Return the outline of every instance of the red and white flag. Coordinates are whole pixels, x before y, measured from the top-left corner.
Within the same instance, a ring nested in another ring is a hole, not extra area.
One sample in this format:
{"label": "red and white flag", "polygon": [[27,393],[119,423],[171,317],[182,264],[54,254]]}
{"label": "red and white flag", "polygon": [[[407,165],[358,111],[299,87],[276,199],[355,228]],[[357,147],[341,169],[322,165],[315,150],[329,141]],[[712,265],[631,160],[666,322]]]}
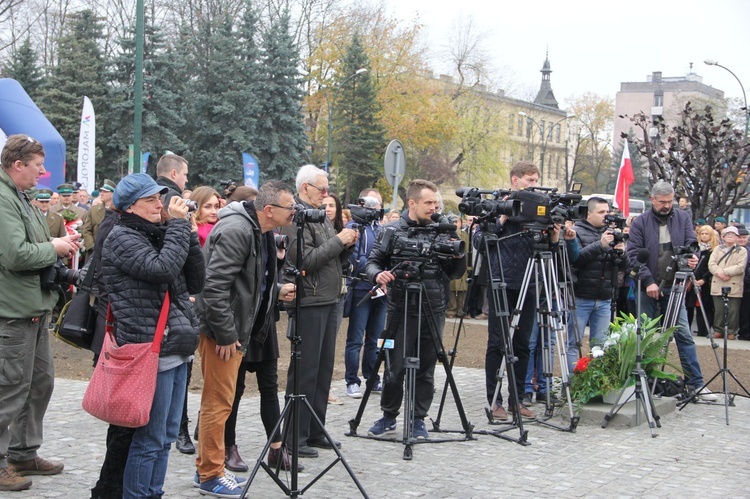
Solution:
{"label": "red and white flag", "polygon": [[631,184],[635,181],[629,151],[628,142],[625,141],[621,163],[618,175],[614,198],[614,206],[618,208],[626,218],[629,216],[629,201],[630,197],[629,188]]}

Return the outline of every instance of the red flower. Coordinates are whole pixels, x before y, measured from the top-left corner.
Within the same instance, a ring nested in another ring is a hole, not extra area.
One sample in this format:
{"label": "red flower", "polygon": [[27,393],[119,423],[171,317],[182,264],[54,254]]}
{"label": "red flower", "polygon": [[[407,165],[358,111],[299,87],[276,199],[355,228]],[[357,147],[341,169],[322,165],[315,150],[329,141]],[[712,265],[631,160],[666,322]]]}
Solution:
{"label": "red flower", "polygon": [[585,372],[587,368],[592,359],[591,357],[587,356],[580,358],[579,360],[576,364],[574,368],[574,373],[580,373]]}

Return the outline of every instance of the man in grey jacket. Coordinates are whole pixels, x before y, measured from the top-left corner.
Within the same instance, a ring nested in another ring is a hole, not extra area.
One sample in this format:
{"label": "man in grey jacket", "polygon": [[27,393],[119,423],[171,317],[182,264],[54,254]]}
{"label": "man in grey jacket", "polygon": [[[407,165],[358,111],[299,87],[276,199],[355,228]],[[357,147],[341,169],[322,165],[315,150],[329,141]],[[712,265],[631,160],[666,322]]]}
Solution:
{"label": "man in grey jacket", "polygon": [[[226,421],[232,409],[239,366],[249,342],[256,321],[265,320],[272,315],[277,296],[286,302],[295,298],[295,284],[276,285],[275,275],[268,275],[268,259],[275,259],[277,255],[269,255],[264,240],[274,228],[291,224],[294,210],[293,190],[281,181],[268,181],[262,185],[255,201],[231,203],[219,212],[219,221],[211,232],[204,247],[206,263],[206,281],[203,292],[198,299],[198,309],[200,316],[200,337],[198,349],[201,357],[201,368],[204,380],[199,427],[198,455],[196,459],[201,493],[221,497],[240,497],[241,488],[231,475],[225,474],[224,430]],[[267,332],[268,328],[256,328],[257,334]]]}
{"label": "man in grey jacket", "polygon": [[[300,331],[302,339],[300,346],[300,372],[304,373],[300,382],[300,393],[305,395],[319,418],[324,425],[333,370],[340,298],[342,286],[342,263],[348,259],[349,249],[355,244],[358,234],[356,230],[346,228],[337,234],[330,220],[325,216],[321,223],[305,223],[302,261],[297,261],[297,231],[295,227],[282,227],[281,232],[289,237],[287,257],[285,267],[292,265],[302,272],[303,289],[299,291],[300,307],[300,317],[294,318],[294,305],[287,306],[287,310],[290,315],[289,328],[295,328],[295,319],[303,326]],[[306,209],[318,209],[328,192],[328,173],[312,165],[304,165],[296,176],[297,200]],[[314,447],[330,448],[322,429],[315,426],[308,411],[302,410],[300,414],[299,441],[299,457],[317,458],[318,452]],[[288,373],[287,395],[293,385],[293,371],[290,366]],[[283,278],[286,282],[292,282],[294,278],[285,272]]]}

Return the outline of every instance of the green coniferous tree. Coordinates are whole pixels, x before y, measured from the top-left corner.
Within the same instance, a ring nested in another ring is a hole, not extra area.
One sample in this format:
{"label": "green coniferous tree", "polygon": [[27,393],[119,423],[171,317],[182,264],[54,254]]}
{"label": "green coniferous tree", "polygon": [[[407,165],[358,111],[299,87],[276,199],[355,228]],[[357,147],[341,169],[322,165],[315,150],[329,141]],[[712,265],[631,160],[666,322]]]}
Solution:
{"label": "green coniferous tree", "polygon": [[[339,132],[333,137],[336,144],[336,160],[333,165],[340,165],[335,170],[345,186],[344,202],[349,203],[362,188],[374,185],[375,181],[382,176],[382,160],[385,148],[385,131],[377,116],[380,110],[372,78],[369,71],[362,73],[348,81],[344,86],[340,87],[339,98],[333,103],[335,112],[334,121],[335,129]],[[361,68],[369,69],[369,59],[358,35],[355,33],[344,57],[340,84]]]}
{"label": "green coniferous tree", "polygon": [[[154,162],[165,150],[182,151],[187,147],[178,134],[187,119],[183,114],[181,98],[184,78],[183,62],[176,50],[167,46],[163,32],[152,23],[146,22],[144,29],[144,60],[142,138],[142,152],[151,152]],[[106,141],[105,161],[101,170],[102,177],[117,178],[126,173],[129,145],[133,142],[134,110],[135,34],[134,26],[129,32],[130,36],[120,40],[121,52],[111,61],[109,74],[110,86],[111,118],[103,124]]]}
{"label": "green coniferous tree", "polygon": [[31,98],[32,100],[36,100],[39,94],[40,87],[43,85],[43,73],[40,67],[38,66],[37,55],[31,46],[30,38],[27,37],[17,50],[12,53],[10,61],[3,70],[4,76],[17,80]]}
{"label": "green coniferous tree", "polygon": [[191,177],[197,183],[207,185],[218,185],[219,180],[229,178],[239,180],[242,176],[242,165],[241,154],[243,150],[251,147],[255,121],[253,106],[256,101],[248,76],[252,79],[253,75],[243,74],[249,69],[244,61],[245,39],[244,28],[240,34],[234,31],[232,18],[226,16],[219,20],[204,18],[199,21],[198,39],[195,48],[194,64],[196,69],[195,76],[190,85],[192,119],[188,158],[191,163]]}
{"label": "green coniferous tree", "polygon": [[[108,91],[104,79],[104,63],[98,43],[102,35],[102,28],[93,10],[84,10],[71,15],[65,31],[58,44],[58,64],[52,68],[50,76],[41,90],[38,105],[66,142],[67,180],[75,179],[78,153],[78,144],[83,97],[87,96],[91,100],[97,117],[97,131],[101,131],[101,124],[109,114],[107,95]],[[102,158],[101,141],[97,140],[96,164],[99,164]]]}
{"label": "green coniferous tree", "polygon": [[295,178],[297,171],[306,157],[307,138],[301,108],[303,94],[298,72],[299,54],[289,30],[289,14],[284,14],[273,23],[265,35],[262,45],[263,49],[262,67],[263,75],[258,91],[259,101],[261,105],[257,131],[256,150],[262,177],[291,181]]}

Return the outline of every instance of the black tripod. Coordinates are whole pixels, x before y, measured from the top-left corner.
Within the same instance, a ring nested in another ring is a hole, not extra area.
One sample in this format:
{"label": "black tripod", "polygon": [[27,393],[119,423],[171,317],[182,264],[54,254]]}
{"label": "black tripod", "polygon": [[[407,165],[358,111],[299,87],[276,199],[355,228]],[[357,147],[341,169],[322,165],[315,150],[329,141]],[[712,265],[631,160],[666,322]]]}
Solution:
{"label": "black tripod", "polygon": [[[636,312],[636,365],[630,376],[635,381],[636,413],[636,425],[640,425],[640,418],[641,410],[643,410],[649,425],[652,438],[656,437],[655,426],[661,427],[660,421],[653,402],[652,394],[648,387],[647,377],[641,363],[642,361],[641,341],[642,337],[641,296],[641,281],[640,272],[635,271],[635,275],[637,279]],[[618,395],[616,402],[605,417],[601,428],[605,428],[609,422],[630,399],[633,395],[628,396],[625,400],[620,403],[626,390],[630,384],[630,378],[625,384]],[[644,260],[648,259],[647,255]]]}
{"label": "black tripod", "polygon": [[[580,419],[575,414],[570,393],[570,379],[567,362],[565,324],[562,318],[568,311],[561,298],[559,282],[557,276],[557,265],[546,239],[549,235],[548,231],[533,227],[529,231],[521,233],[530,236],[535,242],[532,256],[528,260],[517,304],[511,319],[511,331],[515,331],[519,325],[524,304],[533,278],[537,292],[535,294],[537,319],[539,330],[539,340],[543,347],[543,374],[547,381],[547,395],[545,417],[536,419],[538,422],[562,431],[574,432]],[[549,422],[554,414],[554,405],[549,402],[552,378],[551,347],[553,334],[555,341],[561,373],[563,394],[567,400],[569,423],[568,427],[561,427]],[[500,380],[494,396],[498,397]],[[507,359],[503,358],[503,366]]]}
{"label": "black tripod", "polygon": [[[404,460],[411,460],[413,456],[413,446],[417,443],[431,443],[453,441],[458,439],[441,439],[417,440],[414,435],[416,382],[420,364],[422,321],[424,319],[439,361],[443,364],[446,375],[446,382],[450,387],[463,427],[464,441],[473,439],[473,425],[468,421],[452,374],[451,365],[448,361],[422,278],[422,267],[425,262],[417,261],[401,261],[390,270],[398,277],[389,292],[403,292],[403,300],[394,313],[388,317],[387,327],[381,336],[381,344],[373,371],[377,373],[385,360],[384,383],[388,384],[398,374],[391,369],[390,352],[399,340],[403,346],[403,367],[405,374],[403,437],[402,441],[405,446],[403,456]],[[375,382],[375,376],[371,376],[367,381],[365,391],[355,418],[349,421],[350,431],[346,436],[359,436],[367,438],[377,438],[364,435],[357,435],[357,431]],[[410,307],[417,307],[417,313],[410,322]],[[416,318],[416,329],[413,334],[408,328]],[[400,329],[404,331],[401,339],[396,336]],[[437,427],[433,427],[434,431],[442,431]],[[403,328],[398,327],[403,319]]]}
{"label": "black tripod", "polygon": [[[686,407],[688,403],[694,401],[704,388],[720,375],[722,378],[722,390],[724,395],[725,421],[729,426],[729,405],[734,406],[734,398],[738,395],[750,398],[750,392],[744,387],[740,381],[731,371],[728,367],[728,352],[727,345],[729,329],[729,299],[728,295],[731,290],[730,286],[726,286],[721,288],[721,294],[723,302],[724,324],[724,332],[723,330],[724,343],[723,364],[720,364],[720,370],[686,399],[680,402],[680,411]],[[744,395],[740,393],[730,393],[727,381],[727,374],[732,377],[737,384],[745,393]],[[709,337],[713,336],[709,331]]]}
{"label": "black tripod", "polygon": [[[515,442],[524,445],[530,445],[527,439],[528,431],[524,429],[522,418],[518,415],[520,411],[518,406],[519,398],[517,393],[515,372],[513,366],[519,359],[513,354],[512,337],[509,324],[510,312],[502,266],[500,264],[496,279],[490,256],[490,249],[494,247],[494,252],[501,259],[499,242],[508,237],[515,237],[515,235],[499,238],[491,231],[487,230],[489,222],[481,220],[482,232],[479,248],[472,267],[475,273],[480,261],[482,265],[487,265],[490,278],[490,298],[489,311],[497,320],[505,356],[510,359],[506,366],[509,382],[508,390],[510,399],[517,401],[517,409],[510,423],[503,423],[496,421],[492,414],[492,405],[485,406],[485,411],[490,424],[507,424],[508,428],[493,430],[475,430],[476,434],[489,435]],[[461,313],[453,348],[450,352],[450,365],[453,366],[456,357],[460,334],[464,327],[464,318],[468,313],[470,304],[468,298],[465,302]],[[439,429],[446,398],[448,385],[446,380],[442,395],[437,418],[432,424]],[[479,287],[479,280],[472,276],[469,284],[468,297]],[[519,430],[519,438],[514,438],[505,434],[517,426]],[[498,370],[495,375],[496,382],[501,383],[503,376],[502,371]],[[476,218],[469,231],[478,223]],[[493,397],[493,402],[498,396],[497,391]]]}
{"label": "black tripod", "polygon": [[[369,497],[321,421],[315,412],[304,394],[300,394],[300,372],[299,361],[301,357],[301,353],[299,349],[302,339],[299,334],[299,324],[298,319],[300,315],[303,285],[302,280],[303,274],[296,268],[290,268],[286,274],[294,276],[297,292],[294,317],[290,317],[291,322],[288,337],[292,345],[290,366],[293,373],[293,386],[292,393],[286,396],[285,406],[243,488],[241,498],[245,498],[250,486],[261,467],[265,470],[284,493],[290,497],[297,497],[303,494],[324,475],[340,461],[364,498]],[[298,481],[299,441],[299,424],[300,412],[303,408],[309,411],[312,420],[322,431],[331,448],[338,457],[326,467],[303,488],[299,490]],[[291,443],[291,455],[290,486],[279,478],[279,472],[284,460],[280,458],[274,470],[263,460],[270,448],[273,438],[277,433],[283,421],[286,421],[283,434],[282,441]],[[299,213],[295,219],[297,226],[297,246],[296,251],[298,266],[302,261],[302,250],[304,234],[304,221],[303,213]],[[290,432],[292,437],[287,438]]]}

